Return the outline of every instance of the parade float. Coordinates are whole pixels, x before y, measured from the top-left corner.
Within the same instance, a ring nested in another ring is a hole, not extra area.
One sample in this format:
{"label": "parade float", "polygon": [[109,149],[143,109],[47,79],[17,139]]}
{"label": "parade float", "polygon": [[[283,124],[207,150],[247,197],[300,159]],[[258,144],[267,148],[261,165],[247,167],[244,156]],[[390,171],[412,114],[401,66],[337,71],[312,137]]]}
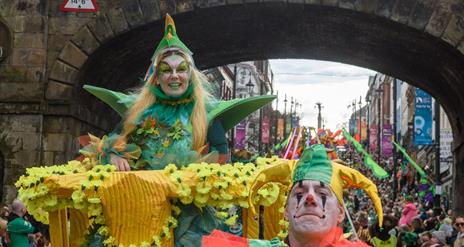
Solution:
{"label": "parade float", "polygon": [[[275,156],[271,158],[258,157],[255,163],[239,163],[222,165],[215,163],[193,163],[180,168],[173,164],[166,166],[163,170],[143,171],[117,172],[114,166],[99,164],[95,157],[86,157],[83,161],[74,160],[62,165],[29,168],[16,184],[19,189],[19,197],[27,206],[29,211],[37,220],[50,224],[51,243],[58,246],[85,246],[91,233],[97,233],[103,237],[105,246],[174,246],[173,229],[181,226],[177,218],[180,213],[179,203],[186,205],[193,204],[201,210],[208,210],[206,206],[212,206],[218,219],[231,226],[239,220],[242,225],[242,236],[249,238],[273,239],[276,235],[285,239],[287,226],[283,216],[283,211],[296,160],[283,159]],[[238,206],[243,210],[240,215],[231,213],[231,209]],[[102,140],[92,136],[91,144],[99,144]],[[287,145],[285,151],[295,146]]]}
{"label": "parade float", "polygon": [[[227,152],[226,132],[247,116],[273,100],[276,96],[268,95],[225,101],[214,100],[208,92],[208,81],[195,66],[191,52],[179,38],[172,18],[167,14],[164,36],[156,48],[150,65],[143,80],[140,92],[128,94],[88,85],[83,88],[106,103],[120,115],[123,121],[116,130],[100,138],[89,134],[80,153],[84,156],[79,160],[71,160],[67,164],[29,168],[17,182],[19,197],[26,205],[30,213],[38,220],[50,225],[51,242],[55,246],[200,246],[202,236],[219,227],[235,225],[238,219],[241,223],[243,236],[255,238],[270,238],[276,236],[286,225],[281,221],[285,196],[290,179],[291,171],[279,171],[278,176],[284,176],[276,182],[267,183],[258,179],[261,171],[267,167],[282,161],[277,158],[259,159],[254,163],[224,164],[224,156]],[[115,165],[115,159],[120,161],[125,167]]]}
{"label": "parade float", "polygon": [[267,240],[276,236],[285,236],[285,223],[283,219],[283,208],[290,179],[291,170],[280,170],[274,171],[279,182],[267,182],[259,179],[259,175],[262,170],[280,164],[288,161],[276,158],[259,158],[255,164],[228,164],[224,165],[203,163],[191,164],[180,169],[171,163],[164,170],[152,171],[115,172],[113,166],[101,165],[88,158],[83,161],[72,161],[64,165],[28,168],[26,175],[20,178],[16,185],[19,189],[20,198],[27,206],[29,211],[36,219],[49,224],[52,244],[56,246],[83,246],[90,232],[97,232],[105,238],[104,246],[173,246],[172,228],[181,227],[176,217],[181,209],[172,202],[177,201],[183,204],[193,204],[201,209],[208,205],[217,209],[216,215],[228,225],[234,225],[238,215],[230,215],[229,210],[237,205],[244,209],[242,213],[243,235],[250,238],[259,238],[261,233]]}
{"label": "parade float", "polygon": [[[269,158],[258,157],[253,163],[241,163],[225,164],[219,160],[225,133],[250,114],[272,101],[276,96],[268,95],[225,101],[210,100],[203,91],[207,85],[194,65],[191,52],[178,38],[172,18],[167,15],[164,37],[156,49],[143,81],[142,91],[137,94],[127,94],[93,86],[84,86],[86,90],[107,104],[123,118],[122,128],[101,138],[88,134],[85,147],[80,150],[83,157],[65,164],[28,168],[16,183],[19,193],[19,199],[25,203],[30,214],[43,223],[49,224],[52,246],[200,246],[202,236],[219,227],[240,227],[239,236],[258,239],[286,238],[287,224],[283,217],[286,198],[292,182],[292,174],[302,150],[316,143],[323,143],[329,152],[334,152],[334,143],[350,141],[362,152],[362,147],[344,131],[345,140],[335,140],[342,132],[314,131],[315,135],[309,134],[313,128],[295,128],[287,139],[275,148],[280,155]],[[127,160],[131,171],[116,171],[112,155]],[[363,153],[367,164],[377,176],[385,177],[385,171],[372,161],[367,153]],[[337,186],[341,189],[358,185],[349,177],[344,177]],[[187,81],[163,84],[162,77],[166,76],[180,78],[184,75]]]}

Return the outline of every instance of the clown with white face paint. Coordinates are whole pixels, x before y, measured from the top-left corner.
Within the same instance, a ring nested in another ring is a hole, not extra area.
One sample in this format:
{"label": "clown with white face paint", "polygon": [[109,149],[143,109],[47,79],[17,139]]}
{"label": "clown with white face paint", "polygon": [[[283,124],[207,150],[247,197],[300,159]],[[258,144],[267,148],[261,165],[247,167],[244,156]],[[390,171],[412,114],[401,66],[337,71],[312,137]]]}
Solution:
{"label": "clown with white face paint", "polygon": [[343,207],[339,204],[335,195],[328,186],[321,182],[309,180],[305,180],[297,183],[293,188],[289,196],[285,213],[285,217],[289,222],[289,229],[292,229],[290,237],[292,242],[305,241],[307,237],[310,237],[318,242],[324,237],[331,233],[333,227],[338,225],[344,220],[344,212]]}
{"label": "clown with white face paint", "polygon": [[[343,197],[343,190],[349,188],[363,188],[372,200],[379,217],[379,225],[382,225],[383,215],[380,199],[377,194],[377,188],[373,183],[359,172],[340,163],[342,161],[333,161],[329,160],[326,149],[323,145],[313,145],[304,151],[301,158],[294,167],[292,162],[283,160],[278,164],[264,169],[256,178],[250,189],[249,203],[252,204],[253,199],[259,189],[271,182],[291,185],[285,209],[284,216],[289,223],[287,240],[281,241],[278,237],[268,241],[247,239],[247,246],[256,247],[270,247],[287,246],[296,247],[355,246],[368,246],[360,241],[353,242],[344,238],[342,228],[338,226],[345,220]],[[213,233],[212,235],[203,238],[203,247],[217,247],[216,243],[224,240],[219,234]],[[229,246],[235,245],[230,241]],[[252,207],[252,214],[256,213]]]}
{"label": "clown with white face paint", "polygon": [[345,218],[345,213],[343,205],[343,189],[348,188],[363,188],[372,199],[379,214],[379,220],[382,225],[382,210],[376,187],[373,183],[357,171],[353,169],[336,162],[329,160],[325,147],[322,145],[315,145],[305,150],[293,173],[293,185],[289,195],[285,212],[285,218],[289,221],[288,238],[287,242],[292,246],[367,246],[362,241],[350,242],[342,237],[342,230],[339,226]]}

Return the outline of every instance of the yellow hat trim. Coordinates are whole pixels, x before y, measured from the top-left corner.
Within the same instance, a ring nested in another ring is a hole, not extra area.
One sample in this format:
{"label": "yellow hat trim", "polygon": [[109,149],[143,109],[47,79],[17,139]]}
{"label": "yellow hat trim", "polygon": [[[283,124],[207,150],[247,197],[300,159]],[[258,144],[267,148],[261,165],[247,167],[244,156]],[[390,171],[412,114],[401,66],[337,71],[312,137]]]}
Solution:
{"label": "yellow hat trim", "polygon": [[380,198],[379,197],[377,188],[375,184],[361,173],[356,170],[336,162],[332,161],[332,172],[331,187],[338,199],[340,204],[343,205],[343,190],[345,189],[352,188],[363,189],[368,195],[372,201],[376,210],[378,216],[379,222],[379,226],[382,226],[383,222],[383,212]]}

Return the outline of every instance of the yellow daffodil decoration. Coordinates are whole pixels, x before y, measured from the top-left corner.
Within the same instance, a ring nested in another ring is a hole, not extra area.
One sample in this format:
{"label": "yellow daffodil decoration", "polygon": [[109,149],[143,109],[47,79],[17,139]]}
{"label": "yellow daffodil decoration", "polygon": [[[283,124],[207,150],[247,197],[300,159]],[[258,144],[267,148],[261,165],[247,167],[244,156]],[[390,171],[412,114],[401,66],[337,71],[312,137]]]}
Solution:
{"label": "yellow daffodil decoration", "polygon": [[[193,204],[199,208],[203,208],[208,205],[217,209],[216,216],[228,225],[234,225],[239,215],[229,215],[229,209],[236,205],[245,209],[249,208],[249,196],[253,193],[252,204],[271,208],[279,200],[279,208],[283,205],[287,188],[286,183],[269,183],[261,187],[252,188],[252,183],[263,169],[286,161],[275,158],[258,158],[256,164],[251,163],[245,164],[239,163],[222,165],[205,163],[193,163],[185,167],[179,168],[173,164],[166,166],[164,170],[148,171],[114,172],[114,166],[98,164],[94,159],[86,159],[82,162],[72,161],[64,165],[29,168],[16,184],[19,189],[20,199],[24,201],[31,214],[41,221],[50,224],[52,243],[70,241],[72,245],[82,244],[83,238],[91,233],[97,233],[103,237],[105,246],[172,246],[172,229],[177,226],[176,216],[180,215],[180,208],[171,203],[173,199],[183,204]],[[70,210],[69,218],[55,217],[64,210]],[[71,221],[71,235],[61,230]],[[280,218],[266,224],[279,225]],[[285,223],[281,223],[275,234],[282,228],[285,228]]]}

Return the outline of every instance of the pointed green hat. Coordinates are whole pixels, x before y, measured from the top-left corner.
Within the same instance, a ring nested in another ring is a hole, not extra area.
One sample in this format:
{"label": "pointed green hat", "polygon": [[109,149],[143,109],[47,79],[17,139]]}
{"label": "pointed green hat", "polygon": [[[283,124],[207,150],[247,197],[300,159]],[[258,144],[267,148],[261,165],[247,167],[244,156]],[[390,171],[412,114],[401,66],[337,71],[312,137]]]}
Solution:
{"label": "pointed green hat", "polygon": [[342,161],[332,160],[334,161],[329,160],[326,149],[323,144],[316,144],[304,150],[304,151],[294,170],[292,180],[293,184],[297,183],[298,181],[309,180],[319,181],[331,187],[339,201],[340,205],[344,205],[343,198],[343,190],[350,188],[363,189],[370,197],[378,214],[379,220],[379,225],[381,226],[383,222],[383,213],[381,204],[376,185],[370,180],[358,171],[354,169],[344,165]]}
{"label": "pointed green hat", "polygon": [[293,176],[293,183],[304,180],[313,180],[320,181],[328,185],[331,181],[332,171],[332,167],[325,148],[322,144],[318,144],[310,147],[305,150],[304,151],[294,171]]}
{"label": "pointed green hat", "polygon": [[153,61],[155,61],[155,58],[163,51],[167,49],[174,48],[178,48],[187,54],[191,56],[193,54],[187,47],[179,38],[177,34],[175,25],[174,21],[170,15],[166,13],[164,36],[158,45],[153,55],[152,60]]}

